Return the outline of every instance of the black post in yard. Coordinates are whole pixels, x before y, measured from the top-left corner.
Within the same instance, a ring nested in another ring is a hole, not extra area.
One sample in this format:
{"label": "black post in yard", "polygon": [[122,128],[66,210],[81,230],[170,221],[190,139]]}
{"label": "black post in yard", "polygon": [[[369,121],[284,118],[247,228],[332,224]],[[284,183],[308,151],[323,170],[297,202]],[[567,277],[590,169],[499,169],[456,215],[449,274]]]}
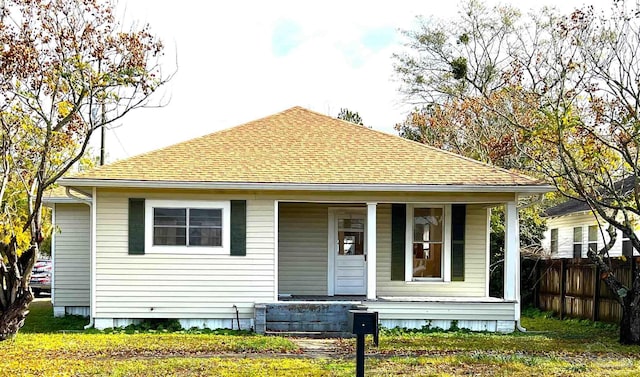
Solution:
{"label": "black post in yard", "polygon": [[357,334],[356,355],[356,377],[364,377],[365,375],[365,334]]}
{"label": "black post in yard", "polygon": [[352,329],[352,333],[357,336],[356,347],[356,377],[365,377],[365,338],[366,334],[370,334],[374,335],[374,343],[377,348],[378,344],[379,338],[378,316],[378,312],[369,312],[361,310],[349,310],[349,325]]}

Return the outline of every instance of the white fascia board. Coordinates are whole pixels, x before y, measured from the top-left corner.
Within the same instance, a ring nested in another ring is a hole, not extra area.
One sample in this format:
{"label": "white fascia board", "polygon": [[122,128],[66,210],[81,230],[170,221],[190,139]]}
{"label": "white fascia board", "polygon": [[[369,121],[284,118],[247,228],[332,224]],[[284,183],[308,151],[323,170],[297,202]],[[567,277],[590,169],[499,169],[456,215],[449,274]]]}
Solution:
{"label": "white fascia board", "polygon": [[83,201],[75,198],[71,198],[67,197],[68,198],[58,197],[54,197],[52,198],[43,198],[42,200],[44,204],[60,204],[67,203],[71,204],[76,203],[83,203]]}
{"label": "white fascia board", "polygon": [[208,189],[253,190],[313,191],[357,191],[386,192],[490,192],[503,193],[507,192],[522,193],[546,193],[554,190],[553,186],[545,185],[518,186],[514,185],[430,185],[408,184],[366,184],[348,183],[344,184],[326,183],[265,183],[243,182],[194,182],[160,181],[116,180],[84,179],[78,178],[63,178],[58,183],[63,186],[82,187],[143,188]]}

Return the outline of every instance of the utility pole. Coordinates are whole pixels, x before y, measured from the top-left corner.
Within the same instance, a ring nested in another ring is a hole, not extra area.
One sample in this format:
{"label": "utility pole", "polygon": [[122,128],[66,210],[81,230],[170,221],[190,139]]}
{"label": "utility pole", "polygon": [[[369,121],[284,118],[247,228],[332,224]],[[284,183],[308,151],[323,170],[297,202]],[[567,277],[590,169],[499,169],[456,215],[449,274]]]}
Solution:
{"label": "utility pole", "polygon": [[99,164],[100,166],[104,165],[105,161],[105,130],[106,116],[105,105],[103,102],[101,105],[101,112],[102,110],[101,118],[102,122],[101,131],[101,136],[100,155],[100,159]]}

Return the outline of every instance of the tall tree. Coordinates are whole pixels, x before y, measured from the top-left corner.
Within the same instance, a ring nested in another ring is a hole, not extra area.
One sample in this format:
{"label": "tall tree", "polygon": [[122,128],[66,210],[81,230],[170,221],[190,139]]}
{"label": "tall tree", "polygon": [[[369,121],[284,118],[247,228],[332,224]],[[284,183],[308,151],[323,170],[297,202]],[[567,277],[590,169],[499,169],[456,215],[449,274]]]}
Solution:
{"label": "tall tree", "polygon": [[[400,88],[406,102],[417,107],[403,121],[394,126],[401,136],[504,168],[524,171],[530,167],[532,161],[516,147],[518,134],[509,127],[509,122],[486,106],[485,102],[499,103],[500,95],[509,83],[505,78],[513,60],[508,53],[521,45],[527,26],[526,20],[517,8],[508,6],[488,7],[478,0],[469,0],[461,5],[458,17],[454,20],[439,20],[431,18],[420,18],[417,29],[404,31],[406,42],[404,51],[394,55],[396,76],[401,84]],[[491,219],[491,295],[502,295],[503,231],[501,209],[497,209]],[[529,253],[541,251],[540,243],[545,227],[540,215],[540,205],[532,205],[521,213],[521,247]],[[527,275],[522,283],[531,286]]]}
{"label": "tall tree", "polygon": [[[121,118],[131,110],[148,104],[150,95],[170,78],[163,75],[157,63],[163,49],[161,42],[151,33],[148,26],[126,30],[115,20],[111,3],[97,0],[5,0],[0,3],[0,83],[0,152],[2,159],[0,170],[0,214],[1,218],[0,237],[0,341],[14,336],[22,325],[33,297],[29,285],[30,273],[43,238],[42,201],[44,192],[75,163],[80,160],[94,131]],[[107,113],[105,117],[91,116],[103,109]]]}
{"label": "tall tree", "polygon": [[[484,133],[490,135],[495,131],[509,142],[506,146],[525,164],[521,167],[546,176],[563,195],[586,203],[609,230],[602,237],[607,241],[601,250],[589,250],[589,258],[600,267],[604,281],[624,309],[620,329],[620,342],[640,344],[640,275],[634,273],[632,285],[626,286],[613,272],[608,260],[608,252],[616,240],[616,229],[630,239],[635,250],[640,250],[640,243],[634,231],[640,215],[640,168],[638,154],[640,135],[638,68],[640,64],[640,9],[623,1],[613,1],[611,11],[596,13],[592,7],[577,10],[564,16],[554,10],[546,9],[527,18],[526,22],[516,23],[499,47],[502,65],[494,77],[498,78],[490,91],[479,90],[482,86],[473,85],[475,90],[448,96],[445,101],[425,101],[425,106],[435,107],[435,115],[427,118],[433,121],[450,119],[468,135],[472,135],[476,128],[499,124],[498,130]],[[452,65],[448,70],[452,80],[467,81],[473,77],[466,74],[457,79]],[[465,55],[468,69],[478,62],[472,55]],[[423,87],[425,91],[441,93],[439,88]],[[484,34],[470,35],[469,44]],[[462,13],[462,17],[472,18],[470,13]],[[478,23],[476,30],[482,30],[482,23]]]}
{"label": "tall tree", "polygon": [[364,125],[363,121],[361,117],[358,112],[355,112],[350,110],[346,108],[341,108],[337,118],[345,121],[359,125]]}

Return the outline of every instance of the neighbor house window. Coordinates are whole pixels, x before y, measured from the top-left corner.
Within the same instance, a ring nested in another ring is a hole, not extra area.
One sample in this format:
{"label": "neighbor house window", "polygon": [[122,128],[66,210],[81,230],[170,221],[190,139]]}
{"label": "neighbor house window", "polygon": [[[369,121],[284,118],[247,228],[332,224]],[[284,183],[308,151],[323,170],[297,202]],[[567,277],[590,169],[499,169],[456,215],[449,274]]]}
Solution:
{"label": "neighbor house window", "polygon": [[213,248],[220,250],[229,248],[230,220],[230,202],[150,200],[145,201],[145,215],[147,224],[145,242],[151,251],[164,252],[180,252],[180,249],[193,248],[194,251],[200,249]]}
{"label": "neighbor house window", "polygon": [[576,227],[574,228],[573,229],[573,258],[581,258],[582,256],[582,244],[583,240],[582,231],[582,227]]}
{"label": "neighbor house window", "polygon": [[631,242],[630,239],[623,234],[622,243],[622,254],[623,256],[632,257],[633,255],[633,247]]}
{"label": "neighbor house window", "polygon": [[444,209],[435,207],[437,208],[413,208],[413,219],[412,223],[413,233],[412,246],[413,268],[413,278],[442,278],[442,274],[444,235]]}
{"label": "neighbor house window", "polygon": [[555,228],[550,230],[550,250],[552,254],[557,254],[558,252],[558,230],[559,229]]}
{"label": "neighbor house window", "polygon": [[593,252],[597,252],[598,244],[597,246],[598,232],[598,227],[597,225],[593,225],[588,227],[588,250],[592,251]]}

